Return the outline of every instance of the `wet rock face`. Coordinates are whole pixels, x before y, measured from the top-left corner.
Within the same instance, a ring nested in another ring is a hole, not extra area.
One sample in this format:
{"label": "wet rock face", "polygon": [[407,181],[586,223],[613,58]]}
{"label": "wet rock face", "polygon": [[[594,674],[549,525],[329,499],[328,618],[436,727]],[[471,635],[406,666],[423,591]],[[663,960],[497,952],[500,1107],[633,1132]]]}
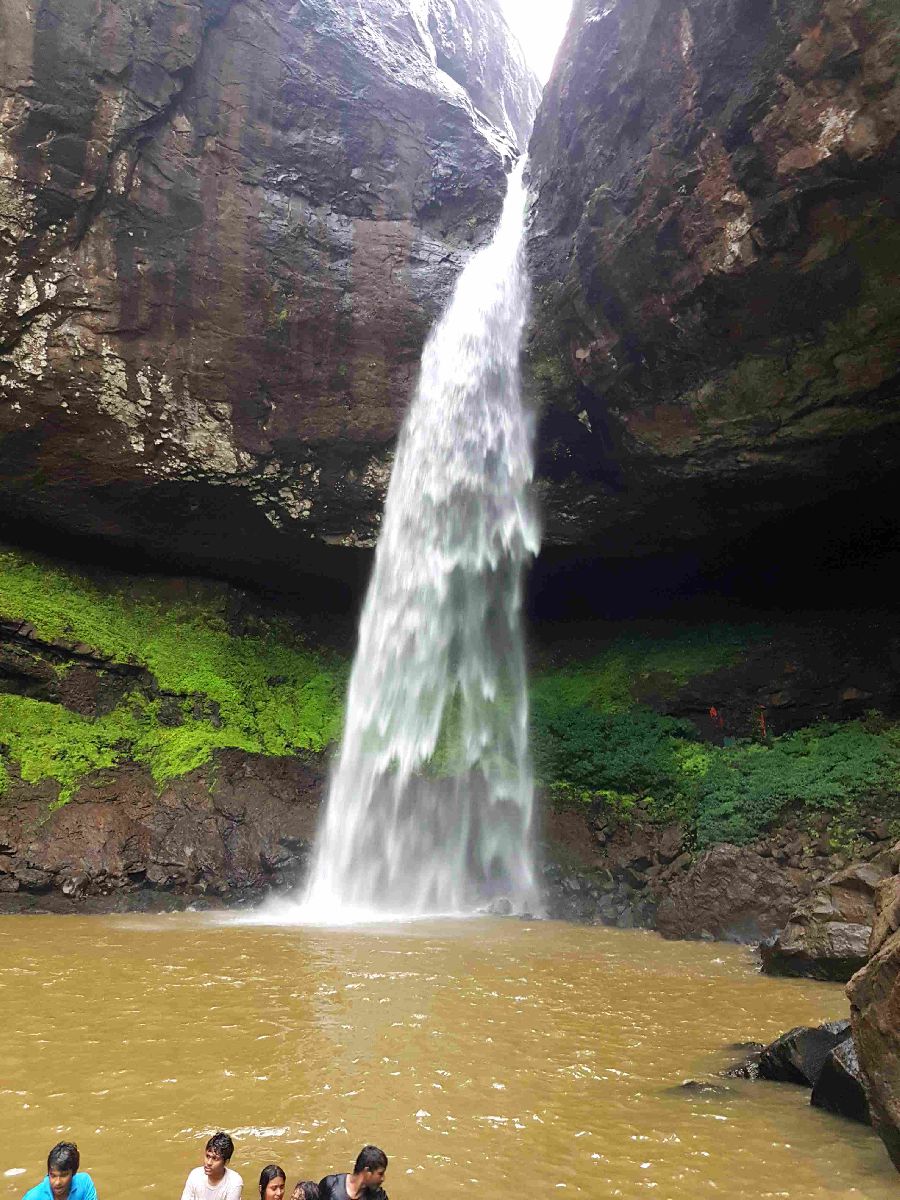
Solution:
{"label": "wet rock face", "polygon": [[505,131],[522,148],[526,147],[541,94],[540,84],[526,64],[518,43],[510,40],[503,15],[499,9],[480,0],[432,0],[428,5],[427,25],[433,38],[437,66],[463,87],[476,107],[498,128]]}
{"label": "wet rock face", "polygon": [[790,975],[846,982],[866,963],[875,913],[877,890],[881,882],[896,875],[900,850],[885,850],[868,862],[856,863],[824,880],[792,915],[786,927],[760,946],[763,970],[773,975]]}
{"label": "wet rock face", "polygon": [[300,879],[314,835],[322,780],[322,770],[295,759],[266,757],[225,750],[210,769],[199,769],[168,784],[160,794],[146,770],[131,766],[92,776],[66,806],[47,812],[55,793],[53,784],[27,785],[14,778],[0,808],[0,911],[103,911],[178,906],[213,897],[222,902],[258,897],[271,888],[284,889]]}
{"label": "wet rock face", "polygon": [[896,64],[900,26],[891,6],[872,0],[576,0],[572,23],[539,113],[530,149],[535,205],[529,246],[536,291],[530,365],[544,409],[541,443],[548,540],[579,542],[602,539],[604,554],[629,556],[752,526],[846,489],[853,479],[874,486],[900,465],[898,407],[900,96]]}
{"label": "wet rock face", "polygon": [[900,875],[896,874],[878,884],[875,919],[869,948],[871,957],[867,965],[855,975],[848,986],[853,1034],[874,1126],[881,1136],[896,1167],[900,1170]]}
{"label": "wet rock face", "polygon": [[657,916],[657,929],[666,938],[706,938],[744,942],[756,942],[781,928],[808,886],[804,871],[781,866],[747,848],[721,844],[708,849],[681,877],[675,879],[660,904]]}
{"label": "wet rock face", "polygon": [[487,238],[503,201],[505,167],[533,111],[537,90],[493,3],[329,0],[174,0],[0,0],[0,385],[0,513],[213,565],[239,559],[273,562],[300,555],[309,541],[370,544],[375,536],[396,433],[410,393],[423,338],[472,248]]}
{"label": "wet rock face", "polygon": [[813,1088],[811,1099],[812,1105],[865,1124],[871,1124],[867,1098],[861,1076],[858,1057],[852,1038],[847,1038],[828,1055]]}
{"label": "wet rock face", "polygon": [[819,1079],[828,1057],[835,1048],[851,1037],[850,1024],[847,1020],[824,1023],[817,1027],[796,1027],[763,1049],[759,1057],[759,1078],[777,1082],[791,1082],[803,1086],[814,1087]]}
{"label": "wet rock face", "polygon": [[751,1052],[744,1061],[726,1069],[722,1074],[727,1077],[790,1083],[811,1088],[811,1105],[864,1124],[870,1124],[868,1104],[848,1019],[826,1023],[817,1027],[796,1027],[766,1046],[751,1043],[747,1047]]}

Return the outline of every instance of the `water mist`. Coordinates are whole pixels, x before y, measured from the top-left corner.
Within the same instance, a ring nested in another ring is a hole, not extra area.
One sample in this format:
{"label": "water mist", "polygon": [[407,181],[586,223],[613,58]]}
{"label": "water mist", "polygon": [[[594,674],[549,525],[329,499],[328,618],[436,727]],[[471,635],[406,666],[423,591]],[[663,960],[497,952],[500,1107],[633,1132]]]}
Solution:
{"label": "water mist", "polygon": [[529,760],[526,674],[520,616],[523,566],[538,549],[539,532],[528,494],[533,470],[531,421],[521,405],[519,366],[520,344],[528,300],[522,241],[526,199],[521,164],[511,175],[501,221],[491,243],[470,259],[424,348],[418,387],[400,437],[350,680],[341,748],[331,774],[327,805],[303,902],[303,917],[327,922],[372,917],[467,912],[500,901],[512,911],[534,911],[538,901],[532,846],[533,785]]}

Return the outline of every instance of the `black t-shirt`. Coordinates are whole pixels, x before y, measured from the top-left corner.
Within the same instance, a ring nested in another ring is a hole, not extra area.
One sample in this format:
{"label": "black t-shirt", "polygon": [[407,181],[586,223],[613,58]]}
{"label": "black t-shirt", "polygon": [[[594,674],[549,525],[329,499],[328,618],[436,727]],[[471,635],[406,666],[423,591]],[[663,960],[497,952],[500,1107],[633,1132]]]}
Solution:
{"label": "black t-shirt", "polygon": [[[348,1200],[348,1194],[346,1184],[348,1173],[328,1175],[319,1182],[320,1200]],[[360,1200],[388,1200],[388,1196],[383,1188],[378,1187],[374,1189],[366,1188],[359,1193]]]}

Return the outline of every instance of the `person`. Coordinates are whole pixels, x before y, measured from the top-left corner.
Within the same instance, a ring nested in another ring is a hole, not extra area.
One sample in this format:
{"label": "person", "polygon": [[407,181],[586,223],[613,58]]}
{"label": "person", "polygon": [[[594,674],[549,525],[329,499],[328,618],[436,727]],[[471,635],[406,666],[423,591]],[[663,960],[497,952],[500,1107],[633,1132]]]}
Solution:
{"label": "person", "polygon": [[284,1200],[286,1185],[286,1175],[282,1168],[276,1164],[269,1164],[261,1171],[259,1179],[259,1194],[260,1200]]}
{"label": "person", "polygon": [[319,1200],[389,1200],[382,1186],[388,1164],[388,1157],[379,1147],[368,1145],[363,1147],[357,1157],[352,1173],[335,1174],[324,1177],[319,1184]]}
{"label": "person", "polygon": [[89,1174],[79,1171],[80,1157],[77,1145],[70,1142],[59,1142],[49,1152],[47,1162],[47,1175],[41,1182],[26,1192],[22,1200],[97,1200],[97,1191]]}
{"label": "person", "polygon": [[183,1191],[181,1200],[241,1200],[243,1185],[242,1177],[227,1166],[234,1152],[234,1143],[229,1135],[220,1131],[211,1136],[206,1144],[203,1164],[189,1172]]}
{"label": "person", "polygon": [[300,1181],[295,1184],[290,1200],[320,1200],[320,1196],[319,1185],[313,1181]]}

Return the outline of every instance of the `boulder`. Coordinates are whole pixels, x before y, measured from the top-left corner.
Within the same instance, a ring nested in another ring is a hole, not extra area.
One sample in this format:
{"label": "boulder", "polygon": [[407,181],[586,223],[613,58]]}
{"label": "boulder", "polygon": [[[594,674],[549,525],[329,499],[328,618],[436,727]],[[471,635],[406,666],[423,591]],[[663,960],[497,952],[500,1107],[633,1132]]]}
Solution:
{"label": "boulder", "polygon": [[673,879],[660,903],[657,915],[657,928],[665,938],[709,938],[745,942],[756,942],[782,927],[802,896],[805,882],[802,873],[781,866],[744,847],[722,844],[706,851],[690,869]]}
{"label": "boulder", "polygon": [[861,1073],[866,1089],[873,1124],[882,1138],[895,1165],[900,1171],[900,873],[878,885],[869,962],[851,979],[848,989],[851,1005],[851,1020]]}
{"label": "boulder", "polygon": [[30,533],[79,534],[115,546],[223,573],[283,574],[286,562],[313,574],[339,555],[325,547],[371,546],[376,536],[397,432],[410,398],[424,337],[472,250],[488,238],[501,209],[507,168],[532,119],[539,89],[504,21],[498,0],[408,0],[170,0],[0,0],[3,115],[0,125],[0,374],[6,402],[0,408],[0,516]]}
{"label": "boulder", "polygon": [[878,885],[896,871],[896,854],[888,850],[867,862],[856,863],[826,878],[792,914],[786,928],[760,946],[763,970],[773,975],[791,975],[845,982],[867,962]]}
{"label": "boulder", "polygon": [[606,559],[673,550],[708,537],[746,540],[762,528],[795,556],[803,553],[803,536],[783,516],[830,497],[837,518],[864,478],[864,512],[879,505],[877,489],[895,477],[900,463],[900,408],[897,404],[900,232],[895,205],[900,167],[900,79],[896,67],[900,29],[892,5],[876,0],[681,0],[575,0],[569,29],[541,106],[529,148],[535,202],[528,246],[536,292],[529,363],[543,412],[540,466],[548,540],[599,545]]}
{"label": "boulder", "polygon": [[834,1048],[826,1057],[812,1090],[811,1105],[866,1124],[871,1124],[867,1098],[861,1075],[857,1053],[852,1037],[848,1037]]}
{"label": "boulder", "polygon": [[826,1023],[817,1027],[796,1027],[780,1037],[763,1049],[760,1055],[758,1077],[771,1081],[796,1083],[803,1086],[814,1087],[819,1078],[829,1054],[839,1045],[851,1037],[849,1019]]}

